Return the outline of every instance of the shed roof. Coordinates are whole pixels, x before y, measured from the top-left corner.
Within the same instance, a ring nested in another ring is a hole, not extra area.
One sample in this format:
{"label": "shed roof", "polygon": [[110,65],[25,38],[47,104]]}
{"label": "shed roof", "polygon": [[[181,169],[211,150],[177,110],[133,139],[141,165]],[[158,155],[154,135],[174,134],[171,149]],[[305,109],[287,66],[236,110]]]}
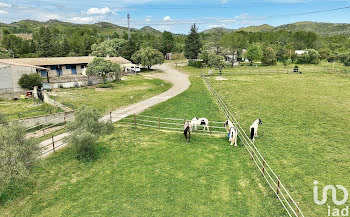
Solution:
{"label": "shed roof", "polygon": [[[0,59],[0,62],[12,64],[20,64],[30,66],[40,66],[61,65],[70,65],[83,64],[87,64],[91,62],[94,58],[94,56],[83,56],[79,57],[61,57],[39,58],[24,58],[4,59]],[[122,57],[108,57],[104,59],[106,59],[111,61],[112,62],[120,64],[127,64],[131,63],[130,61]]]}
{"label": "shed roof", "polygon": [[44,70],[48,70],[48,69],[43,67],[32,65],[18,63],[6,62],[2,61],[2,59],[0,59],[0,64],[3,65],[12,65],[26,67],[34,68]]}

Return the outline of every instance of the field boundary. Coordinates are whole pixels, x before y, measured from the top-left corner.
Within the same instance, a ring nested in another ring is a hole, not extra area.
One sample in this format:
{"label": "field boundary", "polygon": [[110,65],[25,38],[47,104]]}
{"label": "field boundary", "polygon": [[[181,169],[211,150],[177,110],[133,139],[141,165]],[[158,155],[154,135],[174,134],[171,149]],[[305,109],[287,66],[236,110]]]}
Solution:
{"label": "field boundary", "polygon": [[208,89],[214,98],[217,102],[220,108],[224,113],[227,118],[231,120],[234,125],[238,130],[239,135],[244,146],[260,172],[278,199],[281,203],[284,209],[285,209],[289,216],[300,216],[305,217],[300,208],[299,203],[295,201],[289,193],[281,181],[279,176],[274,172],[265,159],[254,144],[250,139],[241,126],[237,120],[228,108],[225,103],[220,96],[211,85],[207,79],[203,74],[202,77]]}

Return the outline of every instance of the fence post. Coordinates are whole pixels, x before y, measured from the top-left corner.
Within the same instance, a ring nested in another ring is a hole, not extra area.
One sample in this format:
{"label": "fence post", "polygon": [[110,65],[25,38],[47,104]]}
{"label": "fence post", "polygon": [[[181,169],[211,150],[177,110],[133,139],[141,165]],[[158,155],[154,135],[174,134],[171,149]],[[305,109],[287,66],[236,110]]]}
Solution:
{"label": "fence post", "polygon": [[300,212],[299,211],[300,207],[299,206],[299,202],[297,202],[297,216],[299,216]]}
{"label": "fence post", "polygon": [[262,171],[264,177],[265,167],[265,160],[263,158],[263,166]]}
{"label": "fence post", "polygon": [[110,121],[112,121],[112,112],[110,110]]}
{"label": "fence post", "polygon": [[136,113],[134,113],[134,124],[136,128]]}
{"label": "fence post", "polygon": [[64,124],[66,124],[66,112],[64,112]]}
{"label": "fence post", "polygon": [[208,123],[209,125],[209,129],[211,136],[212,134],[212,128],[210,120]]}
{"label": "fence post", "polygon": [[158,127],[160,130],[160,117],[158,117]]}
{"label": "fence post", "polygon": [[18,113],[18,117],[20,121],[21,118],[20,113]]}
{"label": "fence post", "polygon": [[42,124],[43,129],[42,127],[43,133],[44,137],[45,135],[45,126],[44,128]]}
{"label": "fence post", "polygon": [[277,191],[277,198],[279,198],[278,194],[279,194],[280,180],[280,176],[278,176],[277,189],[276,193]]}
{"label": "fence post", "polygon": [[52,134],[52,142],[53,150],[55,153],[55,145],[54,140],[54,136]]}

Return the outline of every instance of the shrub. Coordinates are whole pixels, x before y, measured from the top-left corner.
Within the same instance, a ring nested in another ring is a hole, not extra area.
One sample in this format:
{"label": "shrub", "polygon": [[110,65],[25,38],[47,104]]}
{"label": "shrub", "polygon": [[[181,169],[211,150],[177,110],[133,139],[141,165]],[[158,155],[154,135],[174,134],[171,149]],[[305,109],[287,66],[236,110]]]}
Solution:
{"label": "shrub", "polygon": [[189,60],[188,65],[189,66],[197,68],[202,68],[203,67],[203,63],[200,61],[193,60]]}
{"label": "shrub", "polygon": [[41,87],[42,85],[42,79],[39,74],[35,73],[30,73],[32,74],[23,74],[20,78],[18,82],[19,86],[22,88],[31,90],[32,89],[36,86]]}
{"label": "shrub", "polygon": [[101,84],[96,87],[100,88],[112,88],[115,86],[111,83],[107,83],[105,84]]}
{"label": "shrub", "polygon": [[350,66],[350,53],[346,53],[348,54],[343,54],[339,56],[340,61],[345,65],[343,66]]}
{"label": "shrub", "polygon": [[76,157],[81,160],[85,160],[89,161],[93,160],[96,156],[96,149],[97,149],[96,145],[97,137],[91,133],[85,130],[81,130],[83,131],[75,131],[69,138],[69,143],[73,145],[74,149],[75,149]]}
{"label": "shrub", "polygon": [[36,161],[37,157],[39,153],[39,148],[34,140],[25,138],[26,133],[26,129],[18,123],[13,123],[10,125],[1,117],[0,134],[0,189],[0,195],[2,195],[6,189],[10,186],[15,186],[20,183],[27,178]]}
{"label": "shrub", "polygon": [[273,48],[269,47],[268,47],[264,50],[263,54],[262,63],[265,65],[276,65],[277,62],[275,50]]}
{"label": "shrub", "polygon": [[110,133],[114,130],[114,125],[110,122],[105,123],[98,121],[101,117],[95,109],[91,107],[86,106],[82,106],[76,110],[75,115],[75,121],[69,124],[67,128],[72,132],[68,139],[68,140],[75,148],[77,158],[80,159],[89,160],[87,161],[93,160],[96,155],[96,142],[99,136]]}
{"label": "shrub", "polygon": [[320,60],[319,59],[320,57],[318,51],[317,51],[313,49],[309,49],[308,51],[309,52],[302,55],[298,56],[297,63],[300,64],[318,64]]}

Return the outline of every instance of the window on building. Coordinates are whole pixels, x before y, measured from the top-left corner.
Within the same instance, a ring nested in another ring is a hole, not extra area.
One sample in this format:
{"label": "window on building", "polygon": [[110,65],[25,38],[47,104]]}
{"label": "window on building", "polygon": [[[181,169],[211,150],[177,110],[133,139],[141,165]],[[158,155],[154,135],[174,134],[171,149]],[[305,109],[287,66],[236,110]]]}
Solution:
{"label": "window on building", "polygon": [[40,70],[41,77],[46,77],[47,76],[47,72],[44,70]]}

